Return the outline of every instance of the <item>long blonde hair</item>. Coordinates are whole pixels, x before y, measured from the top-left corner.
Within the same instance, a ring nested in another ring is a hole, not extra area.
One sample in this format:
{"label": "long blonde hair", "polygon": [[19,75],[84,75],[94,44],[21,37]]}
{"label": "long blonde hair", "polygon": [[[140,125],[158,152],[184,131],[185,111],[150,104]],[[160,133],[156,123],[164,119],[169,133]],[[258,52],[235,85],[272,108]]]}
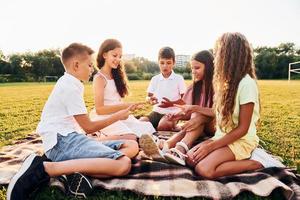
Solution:
{"label": "long blonde hair", "polygon": [[248,74],[254,79],[256,79],[255,69],[254,65],[253,56],[253,51],[250,45],[245,36],[240,33],[224,33],[217,41],[215,47],[215,67],[213,80],[213,84],[215,93],[214,100],[214,108],[221,118],[218,122],[218,124],[222,131],[227,132],[235,128],[232,117],[234,110],[235,100],[238,87],[239,83],[244,76]]}

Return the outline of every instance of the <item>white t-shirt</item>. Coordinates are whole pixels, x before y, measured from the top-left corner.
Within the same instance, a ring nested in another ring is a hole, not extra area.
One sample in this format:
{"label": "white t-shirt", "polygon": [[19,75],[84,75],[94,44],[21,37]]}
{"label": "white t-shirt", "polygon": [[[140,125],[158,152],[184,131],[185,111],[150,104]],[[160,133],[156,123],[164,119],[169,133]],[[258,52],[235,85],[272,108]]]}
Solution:
{"label": "white t-shirt", "polygon": [[161,98],[165,97],[172,101],[174,101],[180,99],[182,94],[184,94],[186,87],[183,77],[180,75],[176,74],[172,71],[171,75],[167,78],[164,78],[162,74],[161,73],[153,77],[152,78],[148,87],[147,92],[149,93],[153,93],[156,98],[157,98],[159,103],[153,106],[153,111],[163,114],[174,113],[179,111],[179,109],[175,107],[163,108],[158,107],[158,105],[163,99]]}
{"label": "white t-shirt", "polygon": [[[259,139],[257,135],[256,134],[256,124],[260,117],[259,108],[259,94],[257,85],[255,80],[250,77],[251,76],[247,74],[239,83],[237,92],[235,102],[234,110],[232,118],[235,125],[237,126],[239,122],[239,118],[240,106],[241,105],[249,103],[254,103],[254,108],[251,120],[248,131],[246,135],[241,138],[244,139],[258,143]],[[218,125],[217,124],[215,136],[214,135],[213,139],[218,139],[224,136],[226,133],[222,132],[222,131]],[[217,121],[220,120],[220,116],[221,115],[217,114]],[[227,131],[230,132],[230,130]]]}
{"label": "white t-shirt", "polygon": [[78,79],[71,75],[65,72],[63,76],[58,80],[47,101],[43,109],[40,122],[37,127],[37,132],[42,136],[44,151],[46,152],[55,146],[57,142],[57,133],[66,136],[70,133],[75,132],[83,132],[79,125],[73,116],[83,114],[87,114],[87,111],[83,97],[84,93],[84,86]]}

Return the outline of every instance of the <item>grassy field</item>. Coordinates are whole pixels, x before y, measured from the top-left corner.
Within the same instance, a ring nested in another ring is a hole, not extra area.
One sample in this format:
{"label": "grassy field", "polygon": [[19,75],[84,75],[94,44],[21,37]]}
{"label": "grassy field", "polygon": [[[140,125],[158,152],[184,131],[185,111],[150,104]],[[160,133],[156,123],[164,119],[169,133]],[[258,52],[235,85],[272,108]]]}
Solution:
{"label": "grassy field", "polygon": [[[261,145],[274,154],[280,156],[284,159],[284,163],[293,168],[300,160],[300,81],[258,81],[261,97],[261,119],[258,134],[262,141]],[[22,138],[31,132],[34,131],[39,120],[43,106],[54,85],[51,83],[14,83],[10,84],[0,84],[0,147],[11,144],[16,140]],[[149,81],[130,81],[130,88],[131,94],[124,100],[129,102],[136,101],[144,101],[146,88]],[[99,199],[103,198],[108,199],[134,199],[138,198],[142,199],[146,198],[129,192],[103,192],[96,194],[98,196],[91,199]],[[59,192],[55,190],[44,189],[37,199],[54,199],[63,198]],[[85,97],[85,101],[89,111],[93,107],[93,96],[91,84],[86,84]],[[134,115],[143,115],[150,111],[150,105]],[[246,194],[242,194],[239,199],[251,198],[265,199]],[[5,195],[5,188],[0,189],[0,199],[4,199]],[[153,197],[153,199],[171,199],[169,198],[161,198]]]}

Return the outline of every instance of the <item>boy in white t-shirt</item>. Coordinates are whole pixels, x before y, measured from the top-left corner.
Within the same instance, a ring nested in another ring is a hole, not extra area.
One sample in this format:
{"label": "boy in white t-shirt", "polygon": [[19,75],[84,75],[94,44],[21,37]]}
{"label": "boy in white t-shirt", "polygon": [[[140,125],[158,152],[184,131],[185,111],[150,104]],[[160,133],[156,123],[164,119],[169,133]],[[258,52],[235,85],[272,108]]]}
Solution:
{"label": "boy in white t-shirt", "polygon": [[7,199],[27,199],[30,194],[36,189],[45,183],[49,182],[50,177],[73,174],[72,179],[72,184],[69,185],[69,192],[76,195],[80,194],[84,197],[87,190],[92,188],[90,182],[83,174],[95,177],[105,177],[126,175],[131,169],[131,158],[138,153],[138,144],[134,141],[111,141],[101,142],[86,136],[85,134],[92,133],[101,129],[117,121],[126,119],[130,113],[130,108],[117,112],[107,119],[96,121],[90,121],[83,97],[84,91],[84,87],[81,81],[88,81],[93,71],[92,56],[93,50],[86,46],[78,43],[73,43],[63,50],[62,55],[62,62],[66,71],[64,75],[58,80],[45,105],[41,116],[41,120],[37,128],[37,132],[42,136],[44,151],[47,157],[33,154],[26,158],[18,173],[13,177],[9,184],[7,192]]}
{"label": "boy in white t-shirt", "polygon": [[164,47],[160,49],[158,57],[158,61],[161,73],[153,77],[152,78],[148,87],[147,92],[148,93],[147,97],[147,101],[153,105],[153,109],[151,113],[146,117],[141,118],[142,121],[150,121],[154,127],[159,131],[169,130],[172,127],[166,127],[166,123],[160,123],[161,119],[167,114],[174,113],[178,112],[178,108],[172,106],[180,101],[179,100],[183,97],[186,88],[184,80],[182,76],[174,73],[173,69],[175,64],[175,54],[173,49],[169,47]]}

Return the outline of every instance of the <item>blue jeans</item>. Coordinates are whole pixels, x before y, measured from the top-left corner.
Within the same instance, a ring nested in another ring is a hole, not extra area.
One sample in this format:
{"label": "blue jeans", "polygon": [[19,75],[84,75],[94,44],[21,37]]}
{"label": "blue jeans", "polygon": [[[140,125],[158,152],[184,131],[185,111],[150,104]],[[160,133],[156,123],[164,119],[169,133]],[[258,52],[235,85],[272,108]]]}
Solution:
{"label": "blue jeans", "polygon": [[124,142],[119,140],[109,141],[102,142],[92,138],[87,137],[86,135],[81,134],[74,132],[67,135],[68,136],[63,136],[58,133],[57,136],[57,144],[53,148],[49,150],[45,153],[48,158],[55,162],[57,161],[61,161],[74,159],[91,158],[105,158],[116,159],[124,155],[122,152],[118,151]]}

